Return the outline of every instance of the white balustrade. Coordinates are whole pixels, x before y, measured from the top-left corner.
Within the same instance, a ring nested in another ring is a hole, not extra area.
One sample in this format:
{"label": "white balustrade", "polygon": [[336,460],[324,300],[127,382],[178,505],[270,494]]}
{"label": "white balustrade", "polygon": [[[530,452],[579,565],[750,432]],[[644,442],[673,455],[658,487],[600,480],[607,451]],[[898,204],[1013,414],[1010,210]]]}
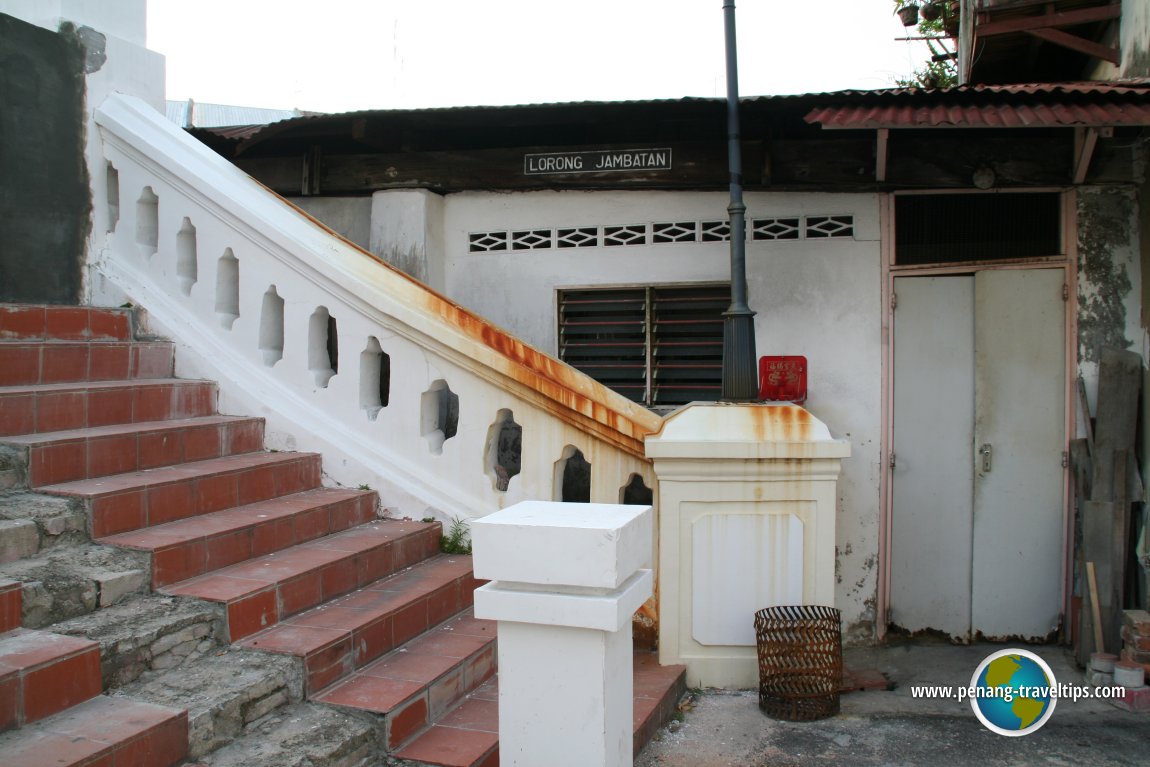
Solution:
{"label": "white balustrade", "polygon": [[617,504],[634,475],[648,488],[655,486],[651,463],[643,457],[643,436],[660,428],[661,418],[518,340],[337,236],[257,183],[133,96],[111,95],[96,113],[108,171],[110,236],[93,260],[92,293],[105,300],[124,298],[144,308],[150,328],[178,342],[178,374],[220,381],[221,411],[265,416],[270,448],[323,451],[329,480],[348,485],[369,485],[381,491],[383,505],[395,515],[473,518],[529,498],[561,498],[564,478],[555,465],[578,451],[590,465],[590,501]]}

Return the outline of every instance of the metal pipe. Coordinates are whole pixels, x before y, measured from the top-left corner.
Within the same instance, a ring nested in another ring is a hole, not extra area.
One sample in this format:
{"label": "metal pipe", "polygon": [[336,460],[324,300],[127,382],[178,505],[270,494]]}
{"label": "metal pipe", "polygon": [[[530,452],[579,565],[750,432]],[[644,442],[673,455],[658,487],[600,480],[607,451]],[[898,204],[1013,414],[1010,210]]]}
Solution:
{"label": "metal pipe", "polygon": [[723,0],[725,34],[727,97],[728,150],[730,189],[730,202],[728,208],[730,228],[731,304],[724,314],[724,337],[721,400],[726,401],[744,402],[758,400],[758,388],[753,312],[748,306],[745,247],[745,207],[742,191],[742,167],[740,138],[735,9],[734,0]]}

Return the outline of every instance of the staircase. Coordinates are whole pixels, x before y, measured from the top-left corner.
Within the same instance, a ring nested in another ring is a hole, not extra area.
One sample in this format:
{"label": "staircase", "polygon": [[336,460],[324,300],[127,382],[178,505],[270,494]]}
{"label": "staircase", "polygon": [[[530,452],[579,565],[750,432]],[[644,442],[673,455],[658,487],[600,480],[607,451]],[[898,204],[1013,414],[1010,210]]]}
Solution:
{"label": "staircase", "polygon": [[[409,764],[498,765],[495,624],[473,618],[470,609],[475,582],[469,557],[439,553],[440,524],[378,518],[375,491],[322,487],[320,455],[264,451],[262,419],[219,415],[214,382],[173,379],[173,345],[135,337],[128,310],[0,305],[0,754],[5,765],[162,765],[331,766],[378,764],[390,755]],[[636,655],[635,753],[673,712],[684,683],[682,667],[659,667],[651,655]]]}

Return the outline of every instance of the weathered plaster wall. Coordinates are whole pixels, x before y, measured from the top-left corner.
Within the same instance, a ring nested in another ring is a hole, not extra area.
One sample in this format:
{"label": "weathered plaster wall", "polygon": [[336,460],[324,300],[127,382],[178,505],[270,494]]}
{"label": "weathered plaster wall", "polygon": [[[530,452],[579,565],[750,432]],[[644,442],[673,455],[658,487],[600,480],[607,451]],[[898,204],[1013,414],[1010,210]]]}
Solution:
{"label": "weathered plaster wall", "polygon": [[[85,209],[74,211],[67,219],[81,228],[78,248],[81,270],[77,283],[77,299],[105,305],[117,305],[127,298],[100,280],[89,281],[86,266],[104,248],[107,235],[115,229],[119,207],[131,201],[118,199],[114,173],[110,174],[92,117],[94,109],[112,92],[137,95],[162,113],[164,106],[164,61],[162,56],[145,48],[146,0],[118,0],[114,4],[101,0],[0,0],[0,11],[42,28],[45,36],[71,40],[80,62],[78,73],[82,96],[77,127],[82,154],[77,164],[86,168],[85,187]],[[8,74],[20,71],[6,65],[1,68]],[[44,127],[36,123],[29,130],[34,133]],[[13,102],[5,98],[0,101],[6,107]],[[5,237],[0,243],[0,252],[8,241]],[[6,52],[6,46],[0,46],[0,57]],[[3,140],[0,154],[9,143]],[[41,205],[42,210],[48,211],[51,205]],[[50,177],[41,167],[41,175]]]}
{"label": "weathered plaster wall", "polygon": [[0,212],[0,300],[75,304],[81,298],[82,268],[91,207],[84,155],[84,48],[74,31],[59,35],[7,15],[0,15]]}
{"label": "weathered plaster wall", "polygon": [[[851,449],[839,486],[836,605],[842,610],[848,642],[873,642],[877,580],[881,413],[881,282],[878,199],[875,195],[787,194],[748,193],[748,220],[766,217],[853,214],[855,236],[841,239],[748,242],[747,257],[751,307],[755,310],[758,354],[800,354],[808,356],[810,397],[806,406],[838,436],[851,440]],[[726,193],[644,192],[473,193],[450,194],[445,200],[444,233],[447,295],[549,353],[557,352],[556,291],[564,288],[724,281],[730,278],[728,243],[672,243],[629,246],[478,253],[469,253],[468,233],[501,230],[684,221],[726,220]]]}
{"label": "weathered plaster wall", "polygon": [[376,191],[371,200],[371,221],[370,250],[394,266],[436,290],[442,291],[445,284],[443,242],[444,196],[424,189]]}
{"label": "weathered plaster wall", "polygon": [[1118,38],[1121,55],[1119,63],[1116,67],[1108,62],[1099,62],[1088,75],[1086,79],[1107,80],[1129,78],[1150,77],[1150,3],[1145,0],[1122,0],[1122,13]]}
{"label": "weathered plaster wall", "polygon": [[1102,348],[1106,346],[1136,351],[1143,354],[1142,291],[1142,272],[1139,231],[1140,214],[1136,189],[1080,188],[1078,196],[1078,339],[1077,352],[1079,373],[1085,380],[1091,412],[1096,412],[1098,364]]}
{"label": "weathered plaster wall", "polygon": [[371,199],[362,197],[299,197],[291,198],[291,202],[345,238],[365,249],[369,248],[371,225]]}

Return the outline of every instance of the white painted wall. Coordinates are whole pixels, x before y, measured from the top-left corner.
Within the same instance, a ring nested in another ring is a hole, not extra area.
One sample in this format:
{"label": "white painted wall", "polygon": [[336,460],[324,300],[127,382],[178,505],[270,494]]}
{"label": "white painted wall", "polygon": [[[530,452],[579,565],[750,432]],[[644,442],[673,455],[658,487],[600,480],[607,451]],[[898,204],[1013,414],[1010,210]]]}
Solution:
{"label": "white painted wall", "polygon": [[[835,603],[841,609],[848,641],[872,641],[877,576],[881,415],[881,286],[878,195],[749,193],[747,219],[807,215],[854,215],[855,234],[849,239],[747,242],[747,257],[751,307],[755,310],[758,354],[800,354],[808,357],[810,397],[806,406],[837,436],[851,441],[851,457],[843,462],[837,530],[838,565]],[[543,350],[556,354],[556,291],[563,288],[724,281],[729,278],[729,246],[726,242],[559,249],[469,254],[468,237],[470,232],[726,219],[727,193],[542,191],[512,194],[471,192],[450,195],[445,199],[444,232],[447,295]]]}
{"label": "white painted wall", "polygon": [[291,202],[345,238],[365,249],[369,249],[370,241],[372,206],[371,198],[365,197],[296,197],[289,198]]}

